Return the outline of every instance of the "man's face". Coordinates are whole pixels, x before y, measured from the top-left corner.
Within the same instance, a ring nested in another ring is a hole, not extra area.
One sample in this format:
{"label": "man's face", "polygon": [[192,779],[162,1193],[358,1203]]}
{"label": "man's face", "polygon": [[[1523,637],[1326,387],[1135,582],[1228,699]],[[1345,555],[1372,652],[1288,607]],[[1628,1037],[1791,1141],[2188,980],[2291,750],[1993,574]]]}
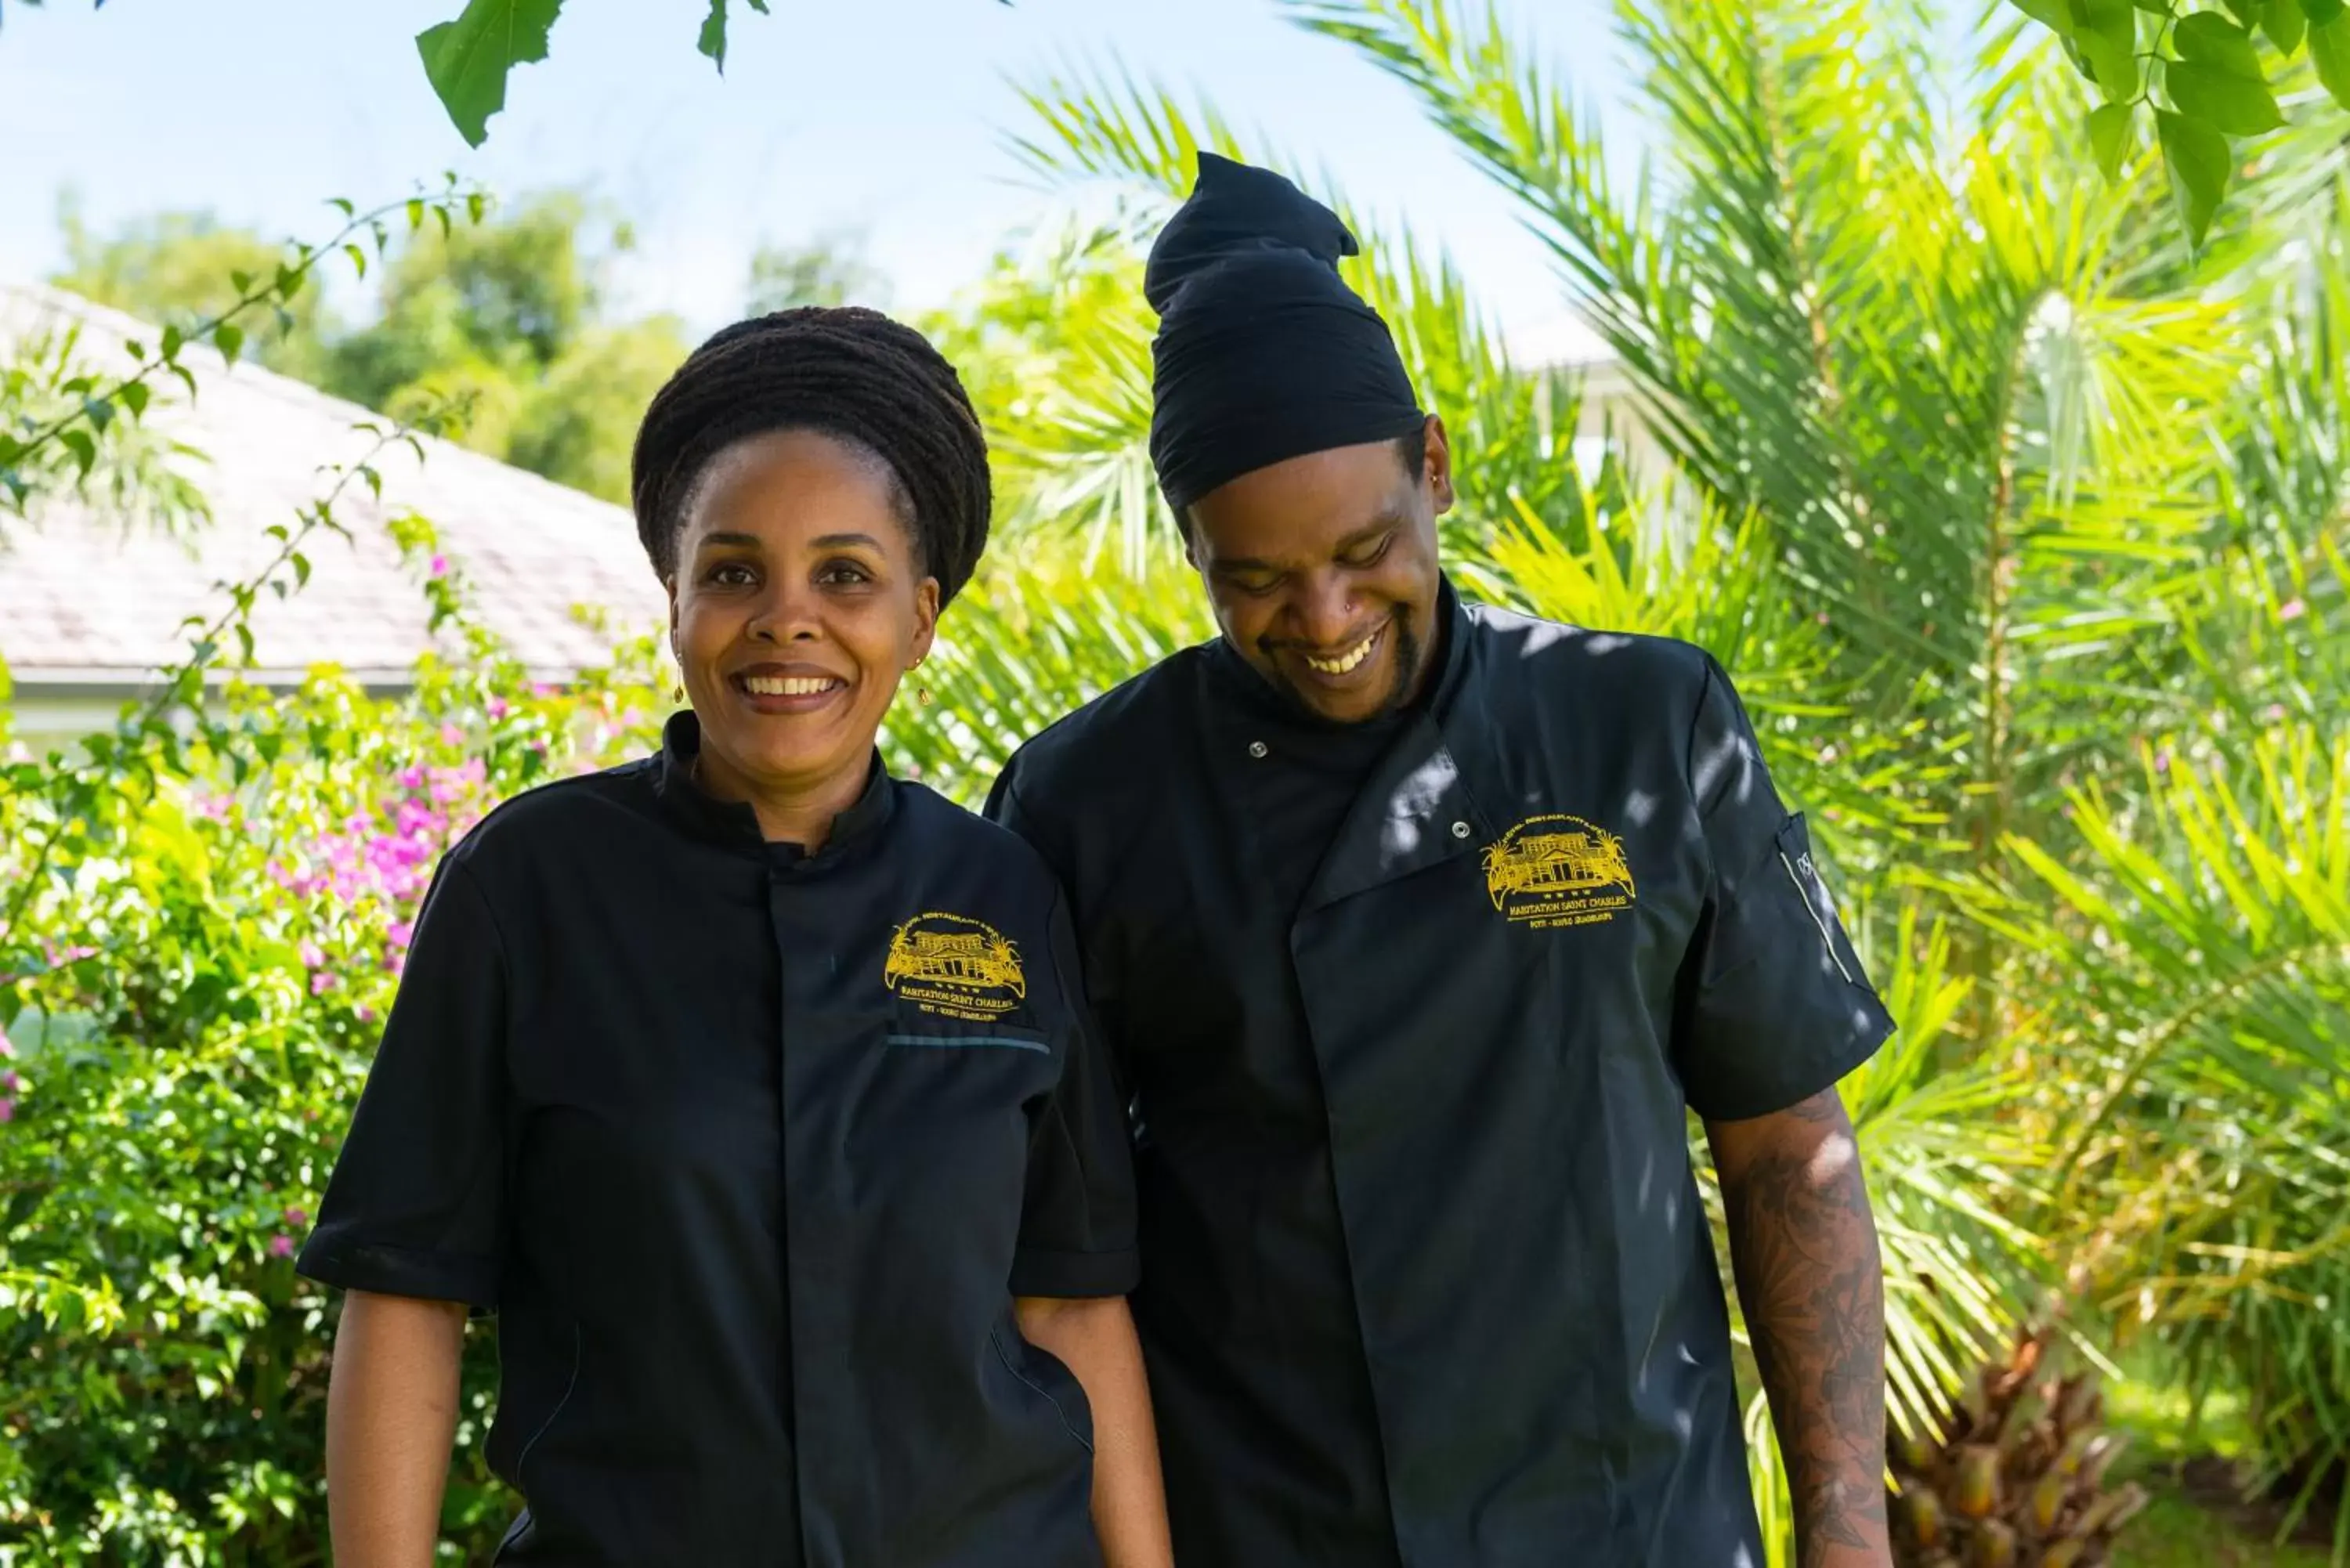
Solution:
{"label": "man's face", "polygon": [[1423,433],[1424,462],[1407,465],[1391,440],[1340,448],[1294,458],[1241,476],[1203,496],[1188,510],[1189,556],[1201,572],[1224,638],[1275,688],[1309,712],[1336,722],[1360,722],[1403,706],[1420,690],[1436,639],[1435,616],[1440,590],[1435,518],[1453,503],[1449,453],[1440,420],[1430,417]]}

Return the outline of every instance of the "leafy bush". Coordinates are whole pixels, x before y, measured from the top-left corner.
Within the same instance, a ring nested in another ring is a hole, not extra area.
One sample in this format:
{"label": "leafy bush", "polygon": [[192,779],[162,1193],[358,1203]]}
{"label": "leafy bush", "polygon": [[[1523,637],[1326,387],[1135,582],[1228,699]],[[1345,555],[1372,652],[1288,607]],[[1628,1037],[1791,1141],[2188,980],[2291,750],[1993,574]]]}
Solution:
{"label": "leafy bush", "polygon": [[[291,1265],[358,1096],[424,887],[442,851],[494,802],[535,784],[651,745],[658,694],[649,640],[561,691],[539,686],[464,618],[462,581],[435,553],[430,525],[411,517],[394,525],[442,626],[463,636],[465,658],[422,664],[409,695],[377,700],[330,670],[286,697],[230,681],[209,705],[189,701],[235,618],[208,634],[164,695],[92,741],[85,758],[11,766],[0,805],[6,928],[0,931],[0,1021],[8,1040],[0,1102],[0,1357],[11,1369],[0,1403],[0,1562],[297,1564],[324,1561],[323,1405],[334,1305]],[[448,1552],[484,1557],[511,1512],[478,1457],[494,1378],[488,1335],[475,1335],[467,1364],[462,1464],[446,1505]],[[297,534],[275,570],[291,576]]]}

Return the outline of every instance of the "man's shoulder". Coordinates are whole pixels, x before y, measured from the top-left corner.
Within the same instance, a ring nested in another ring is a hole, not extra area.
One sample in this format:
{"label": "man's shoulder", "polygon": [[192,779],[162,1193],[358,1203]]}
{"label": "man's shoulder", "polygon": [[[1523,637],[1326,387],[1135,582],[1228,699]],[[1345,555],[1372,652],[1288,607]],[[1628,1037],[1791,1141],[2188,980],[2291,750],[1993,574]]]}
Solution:
{"label": "man's shoulder", "polygon": [[1016,790],[1023,804],[1082,797],[1165,774],[1171,740],[1189,721],[1210,644],[1182,649],[1080,706],[1031,738],[1015,751],[1003,770],[1007,787]]}
{"label": "man's shoulder", "polygon": [[1602,694],[1651,702],[1656,698],[1680,699],[1676,707],[1695,702],[1719,668],[1706,649],[1685,640],[1659,635],[1594,629],[1480,603],[1463,604],[1480,648],[1486,684],[1531,695]]}

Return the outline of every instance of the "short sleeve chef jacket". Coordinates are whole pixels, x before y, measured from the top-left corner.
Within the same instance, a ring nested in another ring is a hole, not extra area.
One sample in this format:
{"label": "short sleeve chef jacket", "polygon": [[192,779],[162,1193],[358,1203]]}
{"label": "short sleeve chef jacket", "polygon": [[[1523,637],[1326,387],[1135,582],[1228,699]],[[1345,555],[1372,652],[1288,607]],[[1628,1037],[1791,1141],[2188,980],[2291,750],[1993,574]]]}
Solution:
{"label": "short sleeve chef jacket", "polygon": [[1144,1280],[1135,1298],[1158,1412],[1179,1561],[1187,1568],[1305,1563],[1346,1568],[1754,1568],[1763,1561],[1745,1471],[1723,1290],[1687,1152],[1686,1110],[1732,1120],[1780,1110],[1835,1083],[1890,1031],[1816,874],[1803,821],[1781,805],[1728,678],[1706,653],[1673,641],[1575,630],[1459,602],[1446,587],[1444,658],[1433,694],[1366,774],[1326,848],[1303,877],[1269,864],[1258,824],[1284,747],[1314,745],[1309,726],[1277,728],[1222,688],[1215,645],[1179,654],[1033,740],[997,783],[990,811],[1039,846],[1068,888],[1097,1016],[1134,1099]]}
{"label": "short sleeve chef jacket", "polygon": [[762,841],[749,807],[715,803],[689,778],[699,732],[682,714],[658,759],[534,791],[496,811],[446,857],[426,903],[394,1010],[300,1268],[331,1284],[495,1309],[503,1374],[490,1463],[527,1501],[496,1560],[509,1563],[872,1568],[1095,1568],[1088,1407],[1071,1374],[1016,1333],[1012,1297],[1119,1295],[1134,1282],[1130,1164],[1124,1113],[1089,1044],[1065,908],[1037,856],[1010,834],[880,770],[816,855]]}

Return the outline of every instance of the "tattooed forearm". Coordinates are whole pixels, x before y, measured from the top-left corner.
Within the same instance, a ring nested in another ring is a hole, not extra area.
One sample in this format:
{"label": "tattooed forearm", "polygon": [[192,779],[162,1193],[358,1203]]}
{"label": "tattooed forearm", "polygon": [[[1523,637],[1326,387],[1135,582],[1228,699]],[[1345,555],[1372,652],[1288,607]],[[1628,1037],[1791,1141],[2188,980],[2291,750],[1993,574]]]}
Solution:
{"label": "tattooed forearm", "polygon": [[1794,1509],[1800,1568],[1856,1568],[1888,1561],[1884,1485],[1884,1334],[1881,1266],[1877,1241],[1849,1123],[1833,1089],[1777,1116],[1709,1127],[1721,1180],[1737,1285],[1788,1472]]}

